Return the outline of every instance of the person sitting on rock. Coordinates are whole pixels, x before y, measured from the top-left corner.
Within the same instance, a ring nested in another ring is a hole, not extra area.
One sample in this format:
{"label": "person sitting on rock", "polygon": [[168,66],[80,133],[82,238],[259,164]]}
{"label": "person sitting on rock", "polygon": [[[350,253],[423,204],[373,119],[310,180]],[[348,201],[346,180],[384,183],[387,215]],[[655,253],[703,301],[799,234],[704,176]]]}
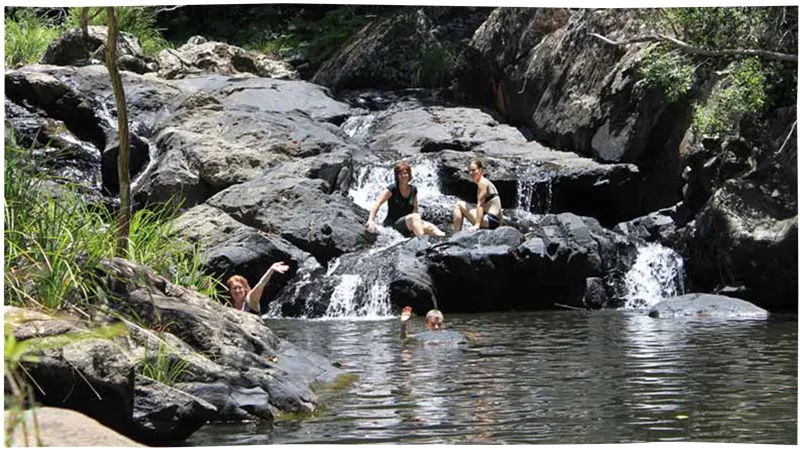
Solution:
{"label": "person sitting on rock", "polygon": [[462,200],[458,201],[453,208],[453,232],[461,231],[465,217],[472,225],[467,230],[474,231],[481,228],[488,229],[495,229],[503,224],[503,217],[501,201],[497,189],[493,183],[484,177],[484,166],[482,161],[478,159],[471,159],[468,165],[468,172],[471,178],[477,185],[477,204],[475,208],[469,209],[466,203]]}
{"label": "person sitting on rock", "polygon": [[445,330],[443,313],[437,309],[433,309],[429,310],[425,317],[424,325],[425,331],[412,334],[408,334],[408,322],[411,316],[412,310],[411,306],[405,306],[401,313],[401,338],[404,343],[409,342],[425,345],[455,345],[466,344],[474,341],[476,337],[456,331]]}
{"label": "person sitting on rock", "polygon": [[444,236],[443,232],[432,223],[422,220],[418,210],[417,187],[410,184],[412,177],[411,168],[409,162],[401,161],[394,166],[394,175],[395,183],[385,188],[374,203],[367,222],[367,229],[373,233],[377,232],[375,217],[382,204],[388,201],[388,213],[382,225],[392,227],[406,237],[426,235]]}
{"label": "person sitting on rock", "polygon": [[252,290],[246,278],[240,275],[233,275],[228,279],[226,284],[233,300],[233,307],[241,311],[248,311],[258,314],[260,311],[260,300],[263,293],[264,289],[275,272],[284,273],[290,268],[285,262],[276,262],[269,267]]}

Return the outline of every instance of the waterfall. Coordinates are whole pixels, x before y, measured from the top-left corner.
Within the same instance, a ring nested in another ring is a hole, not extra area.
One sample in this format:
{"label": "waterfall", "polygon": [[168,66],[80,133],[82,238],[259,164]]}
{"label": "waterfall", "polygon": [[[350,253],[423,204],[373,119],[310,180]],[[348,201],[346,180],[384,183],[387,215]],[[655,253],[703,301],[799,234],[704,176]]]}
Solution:
{"label": "waterfall", "polygon": [[625,282],[627,293],[624,309],[642,310],[650,308],[663,299],[684,293],[684,271],[683,260],[675,251],[658,244],[652,243],[638,248],[638,254],[634,264],[625,277]]}
{"label": "waterfall", "polygon": [[552,204],[553,191],[552,184],[552,173],[549,171],[540,167],[524,167],[517,175],[517,203],[516,208],[525,212],[531,212],[535,211],[541,214],[549,214]]}
{"label": "waterfall", "polygon": [[[383,205],[375,220],[379,227],[377,239],[371,248],[343,255],[330,262],[326,274],[312,273],[312,269],[298,271],[298,281],[270,305],[267,317],[282,317],[286,315],[324,320],[381,320],[393,317],[389,287],[396,269],[399,245],[408,239],[392,228],[381,225],[387,213],[387,206]],[[437,163],[423,156],[408,159],[412,167],[412,182],[417,188],[421,214],[428,221],[434,216],[450,220],[451,208],[457,198],[442,193],[439,187]],[[384,188],[394,182],[393,166],[370,166],[357,168],[356,179],[349,193],[354,203],[367,210],[371,209],[375,200]]]}

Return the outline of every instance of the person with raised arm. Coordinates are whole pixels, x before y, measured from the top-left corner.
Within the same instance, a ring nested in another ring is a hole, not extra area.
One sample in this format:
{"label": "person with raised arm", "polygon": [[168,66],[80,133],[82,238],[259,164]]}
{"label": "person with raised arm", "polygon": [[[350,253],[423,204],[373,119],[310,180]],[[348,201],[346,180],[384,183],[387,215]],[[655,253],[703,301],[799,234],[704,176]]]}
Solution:
{"label": "person with raised arm", "polygon": [[258,314],[260,311],[260,300],[264,291],[272,276],[275,272],[283,274],[290,268],[285,262],[276,262],[269,267],[255,286],[251,289],[246,278],[240,275],[233,275],[228,279],[226,284],[233,300],[233,307],[242,311],[249,311]]}

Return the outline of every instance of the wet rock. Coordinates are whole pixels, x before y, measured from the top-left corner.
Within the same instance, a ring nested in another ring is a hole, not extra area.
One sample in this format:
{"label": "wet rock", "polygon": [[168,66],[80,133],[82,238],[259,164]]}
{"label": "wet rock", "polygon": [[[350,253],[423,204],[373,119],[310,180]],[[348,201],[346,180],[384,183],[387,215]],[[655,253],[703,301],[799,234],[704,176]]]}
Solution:
{"label": "wet rock", "polygon": [[442,191],[472,203],[476,202],[477,190],[465,170],[471,158],[478,157],[483,160],[487,176],[497,187],[504,208],[514,207],[539,214],[567,212],[593,217],[609,226],[622,220],[629,219],[642,212],[640,199],[642,178],[635,166],[627,164],[601,164],[574,154],[546,149],[533,143],[507,147],[508,153],[488,153],[484,156],[479,154],[442,151],[439,157],[439,173]]}
{"label": "wet rock", "polygon": [[693,293],[667,299],[655,305],[649,312],[650,317],[658,318],[715,319],[762,319],[767,318],[769,312],[744,300],[718,295],[699,293]]}
{"label": "wet rock", "polygon": [[247,388],[236,386],[231,386],[225,383],[184,383],[177,385],[180,390],[200,398],[214,406],[218,412],[217,418],[223,417],[227,420],[251,420],[255,417],[271,420],[273,417],[269,402],[269,395],[260,387]]}
{"label": "wet rock", "polygon": [[136,427],[134,436],[141,442],[159,443],[183,441],[205,424],[208,420],[217,416],[217,408],[211,404],[186,392],[154,381],[142,376],[137,376],[135,385],[133,421]]}
{"label": "wet rock", "polygon": [[322,268],[310,254],[299,249],[281,237],[265,233],[236,221],[226,213],[208,205],[199,205],[190,209],[177,218],[174,224],[175,231],[189,241],[196,244],[202,250],[201,263],[205,271],[215,274],[224,280],[235,274],[243,275],[253,287],[272,263],[285,260],[291,269],[285,274],[275,274],[262,295],[262,304],[266,306],[276,293],[292,279],[301,266],[314,271]]}

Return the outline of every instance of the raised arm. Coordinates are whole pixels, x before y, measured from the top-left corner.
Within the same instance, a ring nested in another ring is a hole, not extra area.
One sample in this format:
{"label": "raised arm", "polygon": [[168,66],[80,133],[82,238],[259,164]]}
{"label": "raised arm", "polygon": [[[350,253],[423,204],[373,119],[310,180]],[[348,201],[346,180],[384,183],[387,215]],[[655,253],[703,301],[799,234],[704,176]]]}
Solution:
{"label": "raised arm", "polygon": [[408,335],[407,326],[408,328],[408,321],[411,316],[412,309],[409,305],[403,308],[401,315],[401,339],[404,340]]}
{"label": "raised arm", "polygon": [[376,232],[376,225],[374,221],[376,215],[382,204],[386,202],[392,195],[390,189],[384,189],[378,197],[375,202],[370,212],[369,218],[367,222],[367,228],[372,232]]}
{"label": "raised arm", "polygon": [[284,273],[290,268],[285,262],[276,262],[270,266],[255,286],[250,291],[247,295],[246,300],[248,305],[251,310],[256,311],[260,311],[260,302],[264,289],[271,278],[274,272]]}

